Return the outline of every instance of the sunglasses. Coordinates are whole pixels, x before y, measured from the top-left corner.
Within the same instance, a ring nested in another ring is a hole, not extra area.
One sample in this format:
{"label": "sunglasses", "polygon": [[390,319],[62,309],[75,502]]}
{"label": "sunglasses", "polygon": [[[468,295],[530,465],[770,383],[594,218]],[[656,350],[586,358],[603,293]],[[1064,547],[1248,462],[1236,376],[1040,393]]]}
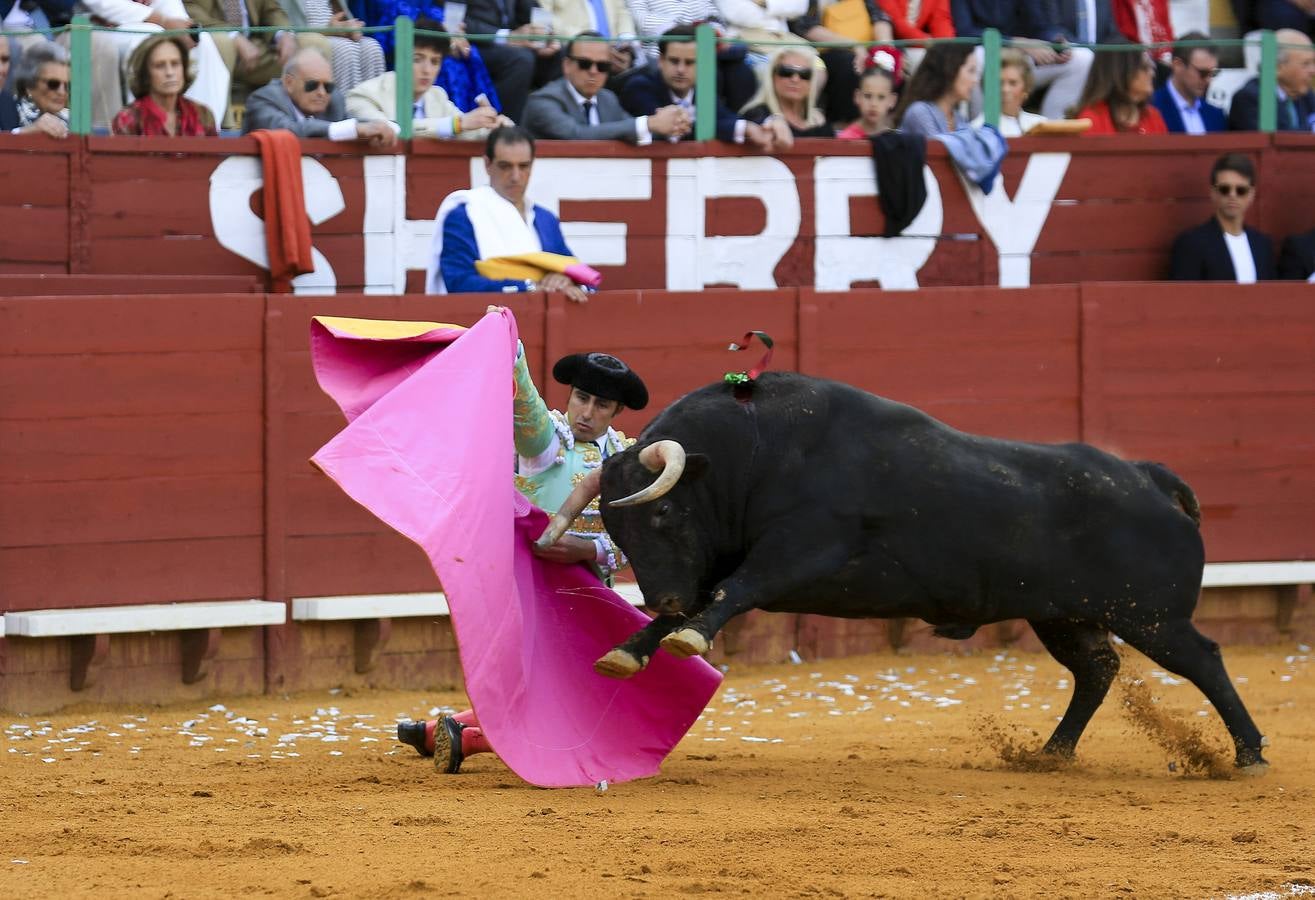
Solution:
{"label": "sunglasses", "polygon": [[46,79],[40,82],[46,89],[53,92],[57,92],[62,90],[67,91],[69,87],[69,82],[57,79]]}
{"label": "sunglasses", "polygon": [[1205,80],[1212,79],[1220,74],[1220,70],[1218,67],[1210,68],[1202,68],[1193,66],[1192,68],[1199,77]]}
{"label": "sunglasses", "polygon": [[811,68],[783,65],[778,65],[774,71],[775,76],[784,79],[788,79],[797,77],[805,81],[812,81],[813,73]]}
{"label": "sunglasses", "polygon": [[1235,195],[1240,198],[1248,196],[1252,189],[1249,185],[1214,184],[1213,188],[1216,192],[1225,197]]}
{"label": "sunglasses", "polygon": [[331,94],[334,92],[336,85],[334,81],[323,81],[311,79],[304,81],[303,86],[306,93],[312,93],[323,87],[326,93]]}
{"label": "sunglasses", "polygon": [[606,75],[612,74],[613,69],[612,61],[600,61],[573,57],[569,57],[582,71],[589,72],[595,69],[601,74]]}

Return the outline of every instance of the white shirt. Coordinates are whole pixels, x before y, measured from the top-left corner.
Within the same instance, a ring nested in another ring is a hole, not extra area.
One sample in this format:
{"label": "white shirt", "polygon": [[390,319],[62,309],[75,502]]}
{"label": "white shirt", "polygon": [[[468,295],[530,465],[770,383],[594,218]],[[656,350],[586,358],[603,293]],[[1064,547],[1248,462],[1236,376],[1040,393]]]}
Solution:
{"label": "white shirt", "polygon": [[1246,233],[1233,235],[1224,230],[1223,236],[1232,262],[1236,277],[1236,282],[1240,284],[1251,284],[1256,283],[1257,277],[1255,265]]}
{"label": "white shirt", "polygon": [[1194,134],[1205,134],[1207,130],[1200,112],[1202,102],[1199,97],[1195,102],[1188,103],[1177,91],[1171,80],[1166,82],[1170,95],[1179,111],[1184,127],[1185,133]]}

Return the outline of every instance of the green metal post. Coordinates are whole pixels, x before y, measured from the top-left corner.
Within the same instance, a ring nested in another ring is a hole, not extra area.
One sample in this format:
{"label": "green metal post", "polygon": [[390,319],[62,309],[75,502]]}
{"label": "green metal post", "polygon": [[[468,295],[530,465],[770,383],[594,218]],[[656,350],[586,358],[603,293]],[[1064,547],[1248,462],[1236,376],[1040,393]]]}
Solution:
{"label": "green metal post", "polygon": [[998,128],[1001,114],[1000,75],[1001,35],[999,29],[989,28],[983,32],[984,70],[982,77],[983,99],[984,122]]}
{"label": "green metal post", "polygon": [[71,69],[70,130],[73,134],[86,135],[91,134],[91,23],[88,15],[82,14],[73,18],[71,28]]}
{"label": "green metal post", "polygon": [[703,24],[696,27],[696,73],[695,96],[696,121],[694,130],[696,140],[705,141],[713,139],[715,135],[715,124],[717,89],[716,33],[713,27],[707,24]]}
{"label": "green metal post", "polygon": [[394,42],[395,54],[396,119],[400,129],[399,138],[409,140],[413,135],[413,74],[412,61],[414,50],[414,23],[412,19],[400,14],[395,20]]}
{"label": "green metal post", "polygon": [[1266,30],[1262,33],[1261,44],[1261,63],[1259,77],[1259,130],[1268,133],[1275,132],[1277,123],[1277,83],[1276,74],[1278,47],[1276,33],[1271,30]]}

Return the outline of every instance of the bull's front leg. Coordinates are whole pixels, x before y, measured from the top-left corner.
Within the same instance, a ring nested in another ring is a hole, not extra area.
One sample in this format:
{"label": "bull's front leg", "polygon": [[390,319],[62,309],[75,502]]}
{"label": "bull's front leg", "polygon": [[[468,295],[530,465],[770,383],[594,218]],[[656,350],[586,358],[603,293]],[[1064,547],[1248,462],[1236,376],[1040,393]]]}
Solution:
{"label": "bull's front leg", "polygon": [[[730,619],[755,608],[769,607],[776,601],[839,570],[849,557],[842,547],[801,546],[799,542],[783,535],[780,539],[759,541],[736,572],[721,582],[714,591],[711,603],[701,612],[661,640],[661,647],[672,655],[683,658],[708,653],[715,636]],[[808,528],[799,526],[798,531],[808,532]],[[811,533],[825,533],[819,528]]]}
{"label": "bull's front leg", "polygon": [[659,615],[623,642],[595,662],[594,669],[598,674],[619,679],[629,678],[646,667],[662,640],[680,625],[688,620],[682,615]]}

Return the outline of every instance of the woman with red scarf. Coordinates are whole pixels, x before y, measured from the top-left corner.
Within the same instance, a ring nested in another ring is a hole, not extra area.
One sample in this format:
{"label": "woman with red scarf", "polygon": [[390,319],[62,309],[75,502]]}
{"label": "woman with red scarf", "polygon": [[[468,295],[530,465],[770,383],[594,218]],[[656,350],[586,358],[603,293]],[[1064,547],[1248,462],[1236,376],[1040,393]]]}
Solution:
{"label": "woman with red scarf", "polygon": [[157,35],[144,40],[133,54],[129,63],[131,75],[130,88],[137,99],[118,113],[111,124],[112,132],[117,135],[156,136],[214,136],[218,134],[210,109],[184,98],[183,94],[190,84],[188,44],[182,35]]}

